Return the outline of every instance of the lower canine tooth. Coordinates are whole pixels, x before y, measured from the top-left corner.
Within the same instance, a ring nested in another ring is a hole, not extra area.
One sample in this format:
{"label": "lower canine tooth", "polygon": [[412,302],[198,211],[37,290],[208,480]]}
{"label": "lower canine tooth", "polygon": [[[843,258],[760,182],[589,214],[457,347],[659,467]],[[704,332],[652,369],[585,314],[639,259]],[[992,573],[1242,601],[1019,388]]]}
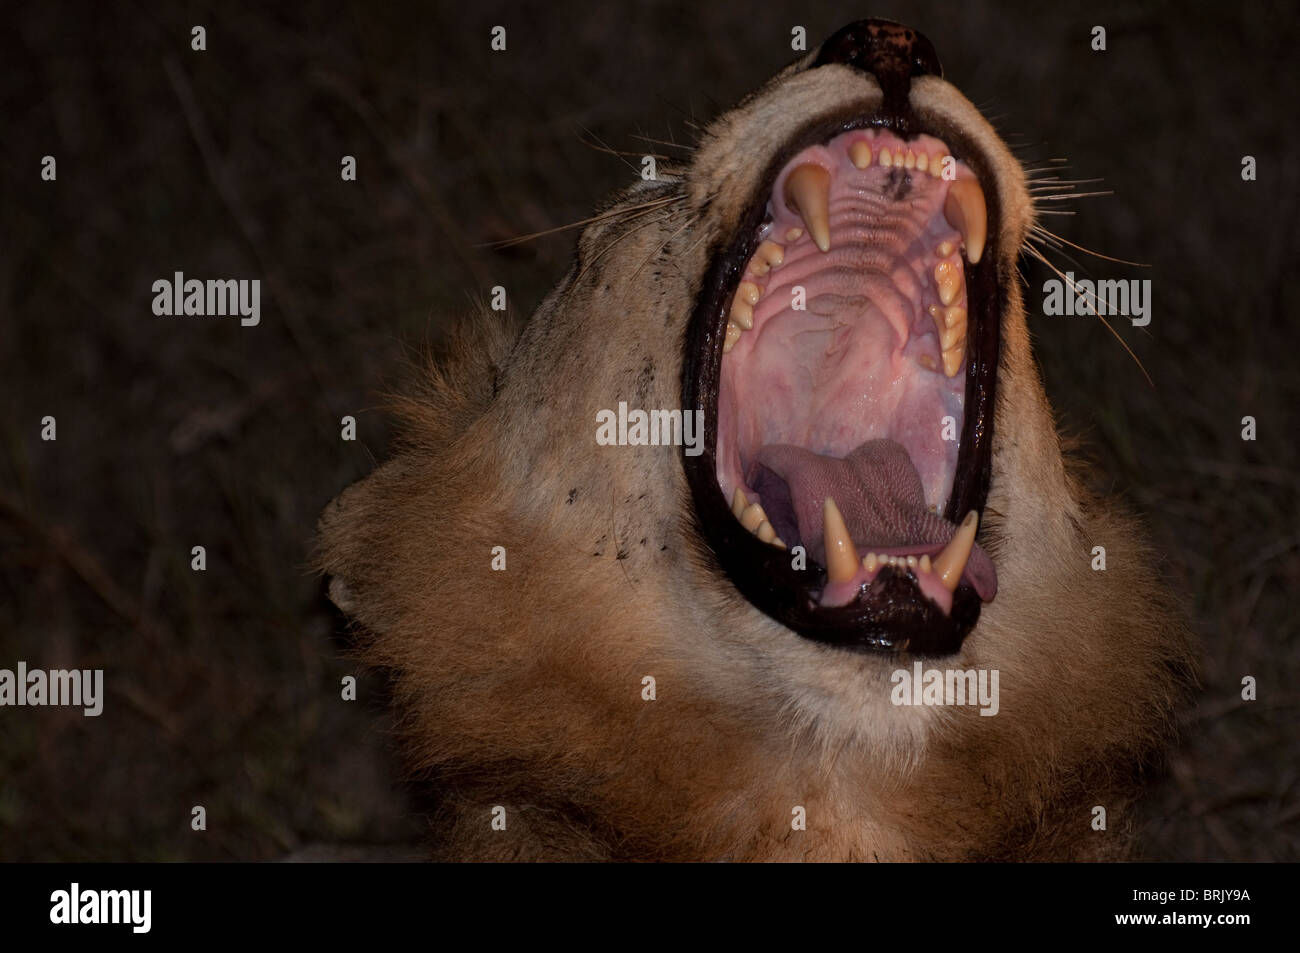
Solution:
{"label": "lower canine tooth", "polygon": [[830,582],[846,582],[852,579],[857,573],[860,560],[842,517],[832,498],[828,496],[825,501],[823,509],[824,533],[828,578]]}
{"label": "lower canine tooth", "polygon": [[966,247],[966,256],[971,263],[979,263],[987,236],[987,215],[985,198],[979,184],[972,178],[954,180],[950,183],[944,209],[944,215],[949,224],[960,232]]}
{"label": "lower canine tooth", "polygon": [[797,209],[813,241],[823,253],[830,250],[829,208],[830,173],[819,165],[807,163],[795,169],[786,180],[785,195],[787,203]]}
{"label": "lower canine tooth", "polygon": [[956,590],[968,561],[976,535],[979,520],[978,513],[972,509],[962,522],[957,532],[947,546],[933,561],[933,570],[939,577],[943,585],[951,592]]}
{"label": "lower canine tooth", "polygon": [[741,516],[741,523],[744,528],[752,533],[756,531],[760,525],[766,520],[766,515],[760,504],[756,503],[751,503],[743,512]]}

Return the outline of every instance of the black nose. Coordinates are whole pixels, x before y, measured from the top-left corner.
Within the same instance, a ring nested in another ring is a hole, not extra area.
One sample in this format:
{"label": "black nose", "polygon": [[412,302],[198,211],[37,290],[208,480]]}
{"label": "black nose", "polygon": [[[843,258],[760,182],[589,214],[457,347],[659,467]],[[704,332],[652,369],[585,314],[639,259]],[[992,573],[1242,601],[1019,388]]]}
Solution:
{"label": "black nose", "polygon": [[924,75],[943,76],[942,67],[932,42],[920,32],[890,20],[872,18],[854,22],[840,29],[823,43],[811,68],[837,63],[848,65],[873,75],[881,87],[884,97],[883,110],[886,116],[896,118],[904,125],[909,114],[908,95],[912,78]]}

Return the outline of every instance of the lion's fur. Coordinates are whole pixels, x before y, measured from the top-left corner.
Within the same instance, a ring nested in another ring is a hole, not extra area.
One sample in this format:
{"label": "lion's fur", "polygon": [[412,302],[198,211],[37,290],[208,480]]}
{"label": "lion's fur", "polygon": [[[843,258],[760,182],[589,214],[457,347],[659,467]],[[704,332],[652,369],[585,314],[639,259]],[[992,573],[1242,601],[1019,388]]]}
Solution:
{"label": "lion's fur", "polygon": [[[399,409],[404,436],[393,458],[330,504],[321,520],[320,567],[334,578],[330,594],[355,621],[364,662],[391,674],[406,760],[442,799],[431,821],[438,856],[456,858],[944,859],[1109,857],[1127,851],[1131,800],[1170,737],[1174,711],[1191,677],[1189,640],[1135,521],[1114,505],[1091,498],[1069,474],[1034,360],[1016,284],[1004,320],[992,483],[981,534],[996,558],[1000,590],[958,655],[940,666],[1000,670],[1001,712],[990,719],[971,707],[894,707],[888,674],[912,661],[839,651],[798,637],[755,609],[732,588],[695,529],[679,450],[595,446],[595,412],[624,400],[639,407],[679,407],[683,332],[710,255],[731,232],[763,169],[754,154],[772,150],[809,117],[880,97],[874,80],[845,66],[791,68],[711,126],[691,162],[622,196],[629,210],[587,227],[573,269],[518,333],[495,315],[477,315]],[[1033,216],[1021,168],[985,121],[952,86],[928,76],[912,84],[915,108],[964,129],[995,157],[1004,269],[1013,269]],[[507,548],[507,571],[490,570],[492,547]],[[1107,571],[1090,568],[1092,546],[1106,546]],[[793,807],[807,809],[807,831],[791,830]],[[507,830],[490,827],[492,807],[506,807]],[[1092,830],[1093,807],[1107,808],[1107,831]],[[642,678],[655,677],[657,700],[642,701]]]}

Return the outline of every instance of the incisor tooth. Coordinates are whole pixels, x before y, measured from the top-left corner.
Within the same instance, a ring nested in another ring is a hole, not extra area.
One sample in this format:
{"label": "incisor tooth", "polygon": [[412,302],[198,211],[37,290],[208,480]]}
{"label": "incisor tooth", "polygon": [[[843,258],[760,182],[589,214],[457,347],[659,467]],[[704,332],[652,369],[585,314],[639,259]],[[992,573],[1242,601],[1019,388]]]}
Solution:
{"label": "incisor tooth", "polygon": [[824,530],[828,578],[830,582],[845,582],[851,580],[857,572],[860,560],[843,519],[832,498],[828,496],[825,501],[823,510]]}
{"label": "incisor tooth", "polygon": [[956,376],[962,364],[964,355],[962,348],[958,347],[945,351],[941,354],[945,375],[950,378]]}
{"label": "incisor tooth", "polygon": [[751,533],[756,531],[760,524],[766,520],[766,515],[760,504],[753,503],[745,508],[740,518],[742,526]]}
{"label": "incisor tooth", "polygon": [[868,571],[873,572],[879,567],[879,560],[876,554],[873,552],[867,554],[863,559],[863,565]]}
{"label": "incisor tooth", "polygon": [[893,165],[893,158],[890,152],[887,148],[881,148],[879,160],[881,166],[889,167]]}
{"label": "incisor tooth", "polygon": [[971,263],[979,263],[987,236],[987,215],[985,198],[979,184],[973,179],[956,179],[950,183],[944,209],[945,219],[960,232],[966,247],[966,256]]}
{"label": "incisor tooth", "polygon": [[743,331],[736,324],[729,320],[726,329],[723,348],[724,353],[728,353],[735,345]]}
{"label": "incisor tooth", "polygon": [[733,515],[739,520],[749,502],[741,489],[737,487],[733,495],[732,508]]}
{"label": "incisor tooth", "polygon": [[730,315],[730,320],[743,330],[750,330],[753,326],[753,309],[751,305],[743,300],[737,299],[733,303]]}
{"label": "incisor tooth", "polygon": [[921,171],[927,171],[929,159],[927,152],[921,151],[916,157],[916,168]]}
{"label": "incisor tooth", "polygon": [[905,168],[910,169],[915,168],[916,162],[916,157],[913,151],[909,150],[902,164],[903,164]]}
{"label": "incisor tooth", "polygon": [[919,563],[920,569],[925,572],[930,572],[932,569],[932,563],[931,558],[928,554],[921,556]]}
{"label": "incisor tooth", "polygon": [[808,163],[797,167],[787,179],[785,187],[786,202],[798,211],[813,241],[823,253],[830,250],[829,206],[830,174],[819,165]]}
{"label": "incisor tooth", "polygon": [[975,538],[979,520],[978,513],[972,509],[965,518],[953,538],[940,554],[933,559],[933,569],[944,586],[951,592],[955,591],[968,561]]}
{"label": "incisor tooth", "polygon": [[952,305],[960,291],[961,281],[961,274],[955,263],[947,260],[939,262],[935,267],[934,274],[940,300],[945,306]]}
{"label": "incisor tooth", "polygon": [[864,169],[870,166],[872,157],[870,145],[866,142],[860,140],[849,147],[849,157],[856,168],[860,169]]}

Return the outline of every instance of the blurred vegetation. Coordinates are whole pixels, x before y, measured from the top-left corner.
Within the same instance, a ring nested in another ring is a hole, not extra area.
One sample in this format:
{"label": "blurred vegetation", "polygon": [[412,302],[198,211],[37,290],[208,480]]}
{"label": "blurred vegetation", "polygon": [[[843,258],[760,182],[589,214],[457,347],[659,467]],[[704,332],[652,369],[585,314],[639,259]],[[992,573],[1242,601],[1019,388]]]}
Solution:
{"label": "blurred vegetation", "polygon": [[[1293,160],[1296,25],[1288,7],[884,3],[868,11],[829,2],[745,3],[308,5],[295,12],[246,2],[215,4],[28,5],[13,16],[0,45],[4,126],[0,352],[0,666],[104,667],[109,698],[98,720],[65,710],[0,712],[0,859],[262,859],[314,844],[410,844],[422,832],[388,750],[382,685],[363,678],[358,703],[340,700],[340,679],[351,672],[338,622],[305,564],[316,515],[330,497],[385,456],[389,422],[374,409],[413,347],[436,346],[449,319],[500,283],[517,309],[530,311],[569,260],[571,232],[497,252],[488,243],[576,220],[635,170],[603,149],[678,153],[702,124],[790,60],[790,26],[806,25],[810,44],[856,16],[891,15],[928,33],[953,79],[1031,163],[1066,155],[1077,178],[1103,177],[1114,195],[1060,204],[1078,215],[1045,220],[1069,241],[1151,266],[1138,270],[1070,254],[1096,276],[1152,278],[1155,310],[1150,328],[1117,327],[1152,376],[1154,388],[1096,319],[1030,317],[1046,381],[1067,428],[1086,437],[1105,483],[1147,513],[1172,578],[1206,647],[1205,693],[1186,725],[1186,742],[1149,804],[1144,850],[1156,859],[1297,859],[1300,855],[1300,642],[1291,602],[1300,581],[1294,309],[1281,293],[1296,284],[1292,249],[1300,169]],[[176,271],[203,277],[261,277],[262,323],[153,317],[151,283]],[[1048,271],[1026,261],[1031,315]],[[489,28],[507,26],[508,52],[489,53]],[[1259,182],[1240,181],[1241,155],[1258,157]],[[1087,31],[1107,25],[1109,51],[1092,53]],[[357,416],[358,442],[338,439],[343,414]],[[1242,676],[1259,679],[1259,701],[1239,701]],[[1257,443],[1239,439],[1244,414],[1260,421]],[[57,183],[38,178],[44,154],[58,158]],[[191,546],[207,547],[207,572],[189,570]],[[358,181],[340,181],[341,156],[357,157]],[[39,420],[57,417],[58,442],[40,441]],[[206,806],[208,831],[190,831],[190,809]],[[206,26],[207,52],[189,49],[193,24]]]}

